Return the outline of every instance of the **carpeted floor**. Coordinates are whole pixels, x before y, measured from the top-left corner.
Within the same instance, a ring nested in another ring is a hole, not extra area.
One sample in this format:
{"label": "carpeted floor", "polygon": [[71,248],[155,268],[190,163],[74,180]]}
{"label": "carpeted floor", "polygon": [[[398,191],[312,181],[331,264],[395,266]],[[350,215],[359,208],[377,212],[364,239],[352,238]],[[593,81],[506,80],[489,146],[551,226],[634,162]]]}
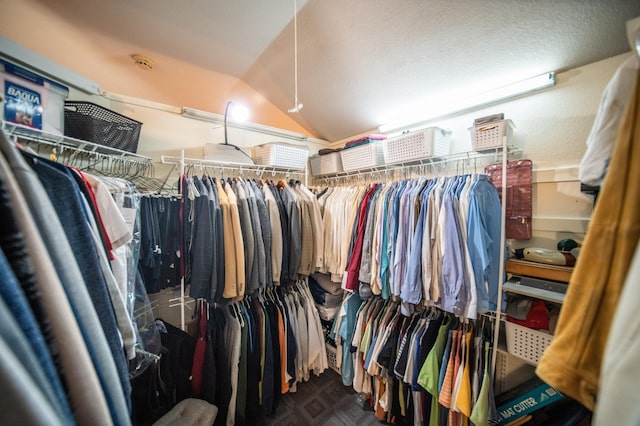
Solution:
{"label": "carpeted floor", "polygon": [[265,419],[261,424],[267,426],[297,426],[301,425],[308,426],[379,426],[383,424],[376,419],[372,411],[363,409],[363,402],[360,396],[354,392],[353,388],[344,386],[339,375],[332,370],[328,370],[319,376],[314,376],[307,382],[298,385],[297,392],[284,394],[280,400],[275,416]]}

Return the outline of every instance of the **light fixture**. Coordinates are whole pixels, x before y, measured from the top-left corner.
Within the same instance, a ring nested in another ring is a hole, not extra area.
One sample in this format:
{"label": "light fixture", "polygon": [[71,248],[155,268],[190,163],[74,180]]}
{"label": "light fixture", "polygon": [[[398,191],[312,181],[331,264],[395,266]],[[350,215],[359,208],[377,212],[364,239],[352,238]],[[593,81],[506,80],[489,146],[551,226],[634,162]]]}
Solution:
{"label": "light fixture", "polygon": [[232,119],[232,120],[236,122],[242,122],[247,120],[249,115],[248,109],[244,106],[239,104],[235,104],[230,100],[226,105],[224,115],[224,140],[225,145],[229,145],[228,142],[228,118],[230,114]]}
{"label": "light fixture", "polygon": [[454,115],[468,112],[511,99],[555,85],[555,76],[553,72],[549,72],[524,80],[473,96],[458,100],[450,101],[446,99],[430,102],[433,107],[416,109],[415,113],[409,115],[405,115],[402,119],[381,125],[378,128],[379,132],[385,133],[413,126],[418,126],[438,119],[442,119]]}
{"label": "light fixture", "polygon": [[233,122],[239,122],[247,119],[249,114],[248,108],[230,101],[226,104],[223,118],[224,132],[224,144],[217,144],[209,143],[205,145],[205,156],[209,159],[225,163],[246,164],[254,164],[253,159],[236,145],[229,144],[228,139],[228,121],[230,117]]}
{"label": "light fixture", "polygon": [[148,71],[152,70],[155,64],[153,60],[151,58],[141,55],[135,54],[131,56],[131,57],[136,65],[140,68],[146,71]]}
{"label": "light fixture", "polygon": [[[232,120],[227,123],[227,127],[233,127],[245,130],[293,140],[304,141],[311,139],[307,135],[260,124],[249,122],[240,123]],[[224,122],[224,115],[212,113],[188,107],[182,107],[182,116],[190,118],[200,120],[212,123],[223,124]]]}

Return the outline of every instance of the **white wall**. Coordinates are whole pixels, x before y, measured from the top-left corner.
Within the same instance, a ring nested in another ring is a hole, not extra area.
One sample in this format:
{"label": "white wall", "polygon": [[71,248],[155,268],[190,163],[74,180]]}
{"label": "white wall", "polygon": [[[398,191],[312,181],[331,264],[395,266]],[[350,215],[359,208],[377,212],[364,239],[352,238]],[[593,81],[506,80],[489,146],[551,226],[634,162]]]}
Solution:
{"label": "white wall", "polygon": [[[512,140],[522,151],[522,157],[533,160],[534,174],[533,201],[533,221],[534,238],[529,241],[511,241],[512,248],[531,246],[555,248],[557,241],[563,238],[573,238],[579,241],[583,239],[592,210],[592,199],[579,191],[578,167],[586,147],[585,143],[595,117],[603,90],[618,67],[629,55],[625,54],[556,74],[556,85],[549,89],[504,103],[428,124],[452,131],[452,153],[470,151],[472,147],[469,129],[475,118],[496,113],[504,113],[516,126]],[[334,147],[345,145],[343,140],[330,145]]]}
{"label": "white wall", "polygon": [[[556,86],[535,94],[430,124],[452,131],[452,154],[472,150],[469,128],[476,117],[502,112],[516,125],[512,142],[523,151],[521,157],[531,159],[534,165],[533,212],[534,240],[511,242],[513,247],[534,246],[553,248],[559,239],[566,238],[583,239],[592,209],[592,199],[579,192],[578,166],[585,150],[585,142],[594,119],[603,90],[615,71],[628,55],[622,55],[556,74]],[[122,102],[91,96],[89,99],[144,123],[142,129],[138,152],[158,161],[161,155],[179,156],[183,148],[187,157],[202,158],[204,143],[219,143],[224,141],[224,130],[220,125],[182,117],[179,107],[143,102]],[[282,141],[308,147],[311,155],[327,144],[321,140],[299,141],[246,131],[229,127],[229,142],[244,148],[274,141]],[[157,164],[155,176],[164,177],[170,167]],[[69,97],[75,100],[88,97],[73,91]],[[330,146],[343,146],[343,140]]]}

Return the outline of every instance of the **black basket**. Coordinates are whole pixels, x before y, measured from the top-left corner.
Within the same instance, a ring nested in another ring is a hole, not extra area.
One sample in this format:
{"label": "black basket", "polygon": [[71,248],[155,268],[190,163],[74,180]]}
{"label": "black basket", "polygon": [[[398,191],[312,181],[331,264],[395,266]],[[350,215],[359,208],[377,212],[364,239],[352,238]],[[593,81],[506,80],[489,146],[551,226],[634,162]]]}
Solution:
{"label": "black basket", "polygon": [[136,153],[141,129],[142,123],[90,102],[76,101],[65,101],[64,120],[64,135],[113,148]]}

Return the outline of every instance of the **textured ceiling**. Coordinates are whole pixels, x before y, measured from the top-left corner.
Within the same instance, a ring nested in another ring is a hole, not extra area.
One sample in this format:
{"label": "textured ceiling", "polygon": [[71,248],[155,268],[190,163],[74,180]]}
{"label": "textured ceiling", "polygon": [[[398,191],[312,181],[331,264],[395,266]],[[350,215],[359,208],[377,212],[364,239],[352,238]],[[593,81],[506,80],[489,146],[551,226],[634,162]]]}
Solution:
{"label": "textured ceiling", "polygon": [[[291,117],[319,137],[332,141],[371,131],[377,126],[446,96],[475,93],[548,71],[562,71],[629,51],[624,22],[640,15],[640,1],[636,0],[519,0],[307,0],[298,0],[299,97],[305,108]],[[294,106],[293,43],[293,0],[153,0],[41,0],[71,22],[89,26],[95,31],[186,62],[239,78],[284,111]]]}

